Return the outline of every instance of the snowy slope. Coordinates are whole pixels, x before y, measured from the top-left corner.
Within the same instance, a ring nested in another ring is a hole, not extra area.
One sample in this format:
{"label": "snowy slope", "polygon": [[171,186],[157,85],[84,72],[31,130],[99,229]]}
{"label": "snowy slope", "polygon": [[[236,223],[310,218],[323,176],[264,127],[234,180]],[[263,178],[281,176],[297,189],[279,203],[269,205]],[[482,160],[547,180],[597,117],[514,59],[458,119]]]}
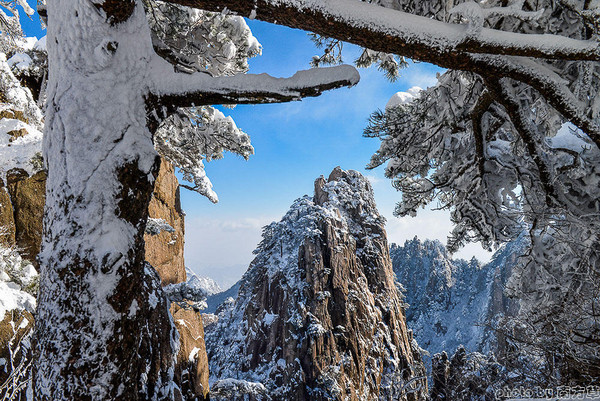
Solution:
{"label": "snowy slope", "polygon": [[229,297],[234,299],[237,297],[241,284],[241,279],[228,289],[208,296],[206,301],[207,303],[207,309],[202,312],[209,313],[215,313],[221,304],[223,304]]}

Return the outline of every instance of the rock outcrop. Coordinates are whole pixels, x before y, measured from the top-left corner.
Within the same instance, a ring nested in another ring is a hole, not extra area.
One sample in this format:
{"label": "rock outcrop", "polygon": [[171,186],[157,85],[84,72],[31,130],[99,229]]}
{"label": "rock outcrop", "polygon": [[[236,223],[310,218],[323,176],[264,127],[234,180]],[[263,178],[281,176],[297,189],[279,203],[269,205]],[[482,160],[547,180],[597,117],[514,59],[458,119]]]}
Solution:
{"label": "rock outcrop", "polygon": [[7,186],[12,205],[13,211],[15,230],[15,243],[21,254],[24,258],[30,260],[37,268],[37,262],[36,257],[39,252],[41,244],[42,226],[45,196],[46,172],[40,171],[31,176],[23,169],[12,169],[7,174]]}
{"label": "rock outcrop", "polygon": [[[186,282],[187,278],[184,260],[184,214],[181,208],[178,182],[172,164],[162,159],[152,198],[149,207],[149,217],[164,220],[175,232],[163,231],[156,235],[145,234],[146,248],[146,260],[157,270],[163,285],[176,284]],[[209,390],[208,375],[208,365],[204,337],[204,328],[201,314],[183,302],[179,305],[173,302],[170,310],[180,337],[180,347],[175,367],[175,375],[176,381],[180,386],[185,400],[201,400],[206,398]]]}
{"label": "rock outcrop", "polygon": [[176,231],[172,232],[164,231],[156,235],[145,235],[146,249],[146,260],[158,271],[163,285],[180,283],[186,281],[186,273],[184,261],[184,214],[180,202],[179,184],[174,172],[172,164],[163,159],[155,185],[153,196],[150,202],[148,210],[150,218],[162,219]]}
{"label": "rock outcrop", "polygon": [[315,182],[315,196],[298,199],[281,221],[267,226],[253,262],[242,279],[237,300],[221,305],[218,322],[207,327],[207,340],[211,377],[215,388],[246,388],[251,394],[238,394],[238,399],[307,400],[420,400],[426,398],[426,381],[418,347],[406,327],[402,301],[394,280],[383,219],[377,211],[369,182],[357,172],[336,168],[326,182],[322,177]]}
{"label": "rock outcrop", "polygon": [[180,335],[180,349],[177,358],[175,372],[175,380],[180,386],[185,400],[191,400],[204,399],[208,396],[209,390],[208,382],[209,378],[207,353],[206,352],[203,323],[201,314],[191,308],[183,307],[173,302],[170,310],[176,327]]}
{"label": "rock outcrop", "polygon": [[8,190],[5,185],[1,177],[0,180],[0,245],[11,247],[15,245],[16,241],[16,231],[14,219],[14,212]]}

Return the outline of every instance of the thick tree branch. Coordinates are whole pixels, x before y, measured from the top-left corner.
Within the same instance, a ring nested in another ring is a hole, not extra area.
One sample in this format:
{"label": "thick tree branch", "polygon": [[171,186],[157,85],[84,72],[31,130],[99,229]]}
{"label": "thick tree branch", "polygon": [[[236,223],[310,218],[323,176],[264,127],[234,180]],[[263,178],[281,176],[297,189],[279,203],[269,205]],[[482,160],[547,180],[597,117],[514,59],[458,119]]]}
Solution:
{"label": "thick tree branch", "polygon": [[483,178],[485,174],[485,139],[481,124],[483,116],[493,102],[493,97],[490,91],[486,90],[478,100],[473,109],[471,115],[473,132],[475,141],[478,166],[481,177]]}
{"label": "thick tree branch", "polygon": [[553,208],[556,204],[556,200],[560,199],[558,191],[553,184],[552,173],[550,169],[546,163],[542,154],[538,147],[538,142],[532,130],[531,124],[523,114],[523,111],[518,101],[508,86],[495,79],[485,79],[486,87],[495,94],[495,101],[499,103],[505,110],[510,118],[515,129],[524,143],[528,153],[530,155],[538,170],[540,183],[545,193],[546,205]]}
{"label": "thick tree branch", "polygon": [[327,90],[356,85],[359,81],[360,77],[355,67],[344,65],[335,67],[321,68],[299,71],[290,78],[275,78],[266,74],[243,74],[227,77],[213,77],[206,73],[187,74],[174,72],[173,67],[162,60],[156,60],[154,64],[150,92],[160,103],[172,107],[185,107],[220,104],[275,103],[299,100],[305,97],[311,97],[318,96]]}
{"label": "thick tree branch", "polygon": [[475,36],[470,34],[468,25],[447,23],[355,0],[257,0],[253,1],[241,0],[166,0],[167,2],[219,12],[227,9],[244,16],[254,15],[261,20],[306,30],[366,47],[375,50],[402,55],[410,58],[431,62],[450,69],[456,67],[443,65],[439,62],[440,57],[451,56],[462,53],[478,53],[500,55],[512,55],[551,59],[582,60],[600,61],[600,46],[597,42],[578,40],[556,35],[522,34],[480,27]]}
{"label": "thick tree branch", "polygon": [[[545,97],[550,104],[567,119],[586,133],[600,149],[600,128],[585,113],[586,107],[573,95],[560,77],[542,65],[545,59],[578,60],[600,60],[600,44],[595,41],[576,40],[557,35],[544,35],[524,34],[481,28],[476,36],[467,34],[467,26],[442,22],[355,0],[257,0],[253,1],[233,0],[165,0],[168,2],[220,12],[225,8],[246,16],[253,15],[258,19],[310,31],[371,49],[399,55],[451,69],[474,72],[482,76],[509,77],[529,85]],[[543,59],[537,61],[529,57]]]}
{"label": "thick tree branch", "polygon": [[511,57],[471,55],[472,63],[470,70],[477,73],[483,77],[492,77],[496,78],[507,77],[523,83],[538,91],[552,107],[564,117],[587,134],[590,139],[600,148],[600,127],[586,115],[587,106],[577,98],[567,86],[567,81],[548,68],[530,59],[519,57]]}

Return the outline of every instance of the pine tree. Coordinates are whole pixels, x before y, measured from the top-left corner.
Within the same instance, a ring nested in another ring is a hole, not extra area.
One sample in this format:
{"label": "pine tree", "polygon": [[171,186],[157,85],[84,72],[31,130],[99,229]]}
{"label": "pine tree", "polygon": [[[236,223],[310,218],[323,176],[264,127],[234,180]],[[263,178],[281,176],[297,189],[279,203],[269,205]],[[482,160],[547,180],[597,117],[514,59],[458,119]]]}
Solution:
{"label": "pine tree", "polygon": [[[37,400],[107,399],[171,400],[180,396],[173,379],[173,365],[177,338],[168,310],[168,304],[155,271],[145,264],[143,235],[147,219],[147,208],[160,161],[153,139],[163,142],[158,147],[191,177],[199,191],[213,197],[199,162],[172,145],[190,145],[190,151],[216,157],[226,148],[249,154],[250,150],[243,134],[226,122],[224,139],[213,136],[214,126],[223,124],[225,119],[208,106],[215,104],[261,103],[290,101],[318,95],[325,90],[355,84],[359,78],[354,68],[345,66],[299,72],[289,79],[277,79],[264,75],[230,75],[244,70],[243,59],[257,47],[249,42],[236,59],[231,41],[223,41],[217,36],[208,45],[201,42],[208,36],[200,34],[192,39],[193,45],[213,47],[217,41],[223,45],[217,52],[228,57],[223,64],[212,63],[203,66],[203,60],[187,52],[186,44],[170,34],[149,27],[174,14],[177,22],[166,21],[164,26],[180,29],[179,22],[209,18],[209,26],[235,24],[223,31],[241,29],[238,39],[250,38],[242,25],[186,10],[157,10],[161,5],[146,4],[152,17],[147,18],[143,2],[136,0],[56,0],[48,3],[48,66],[47,101],[43,154],[48,173],[42,252],[39,256],[41,272],[37,314],[34,389]],[[170,131],[160,131],[168,120],[177,128],[172,138]]]}

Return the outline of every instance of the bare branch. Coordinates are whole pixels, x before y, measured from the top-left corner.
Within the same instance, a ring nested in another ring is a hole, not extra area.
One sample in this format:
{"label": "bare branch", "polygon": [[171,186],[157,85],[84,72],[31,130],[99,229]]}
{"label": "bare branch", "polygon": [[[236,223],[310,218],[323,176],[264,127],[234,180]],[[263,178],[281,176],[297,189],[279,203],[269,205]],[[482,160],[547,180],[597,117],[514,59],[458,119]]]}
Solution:
{"label": "bare branch", "polygon": [[559,199],[558,192],[553,183],[552,175],[550,169],[546,164],[542,155],[538,148],[538,142],[533,134],[531,124],[523,114],[523,111],[510,88],[498,80],[486,79],[486,85],[495,95],[495,101],[502,105],[508,114],[515,129],[524,143],[530,156],[538,169],[540,182],[544,190],[546,197],[546,202],[549,207],[555,206],[556,200]]}
{"label": "bare branch", "polygon": [[482,131],[481,123],[483,116],[493,102],[493,98],[490,91],[485,91],[478,100],[473,109],[471,114],[472,120],[472,126],[476,147],[478,166],[481,177],[483,178],[485,174],[485,150],[484,152],[485,142],[484,134]]}

